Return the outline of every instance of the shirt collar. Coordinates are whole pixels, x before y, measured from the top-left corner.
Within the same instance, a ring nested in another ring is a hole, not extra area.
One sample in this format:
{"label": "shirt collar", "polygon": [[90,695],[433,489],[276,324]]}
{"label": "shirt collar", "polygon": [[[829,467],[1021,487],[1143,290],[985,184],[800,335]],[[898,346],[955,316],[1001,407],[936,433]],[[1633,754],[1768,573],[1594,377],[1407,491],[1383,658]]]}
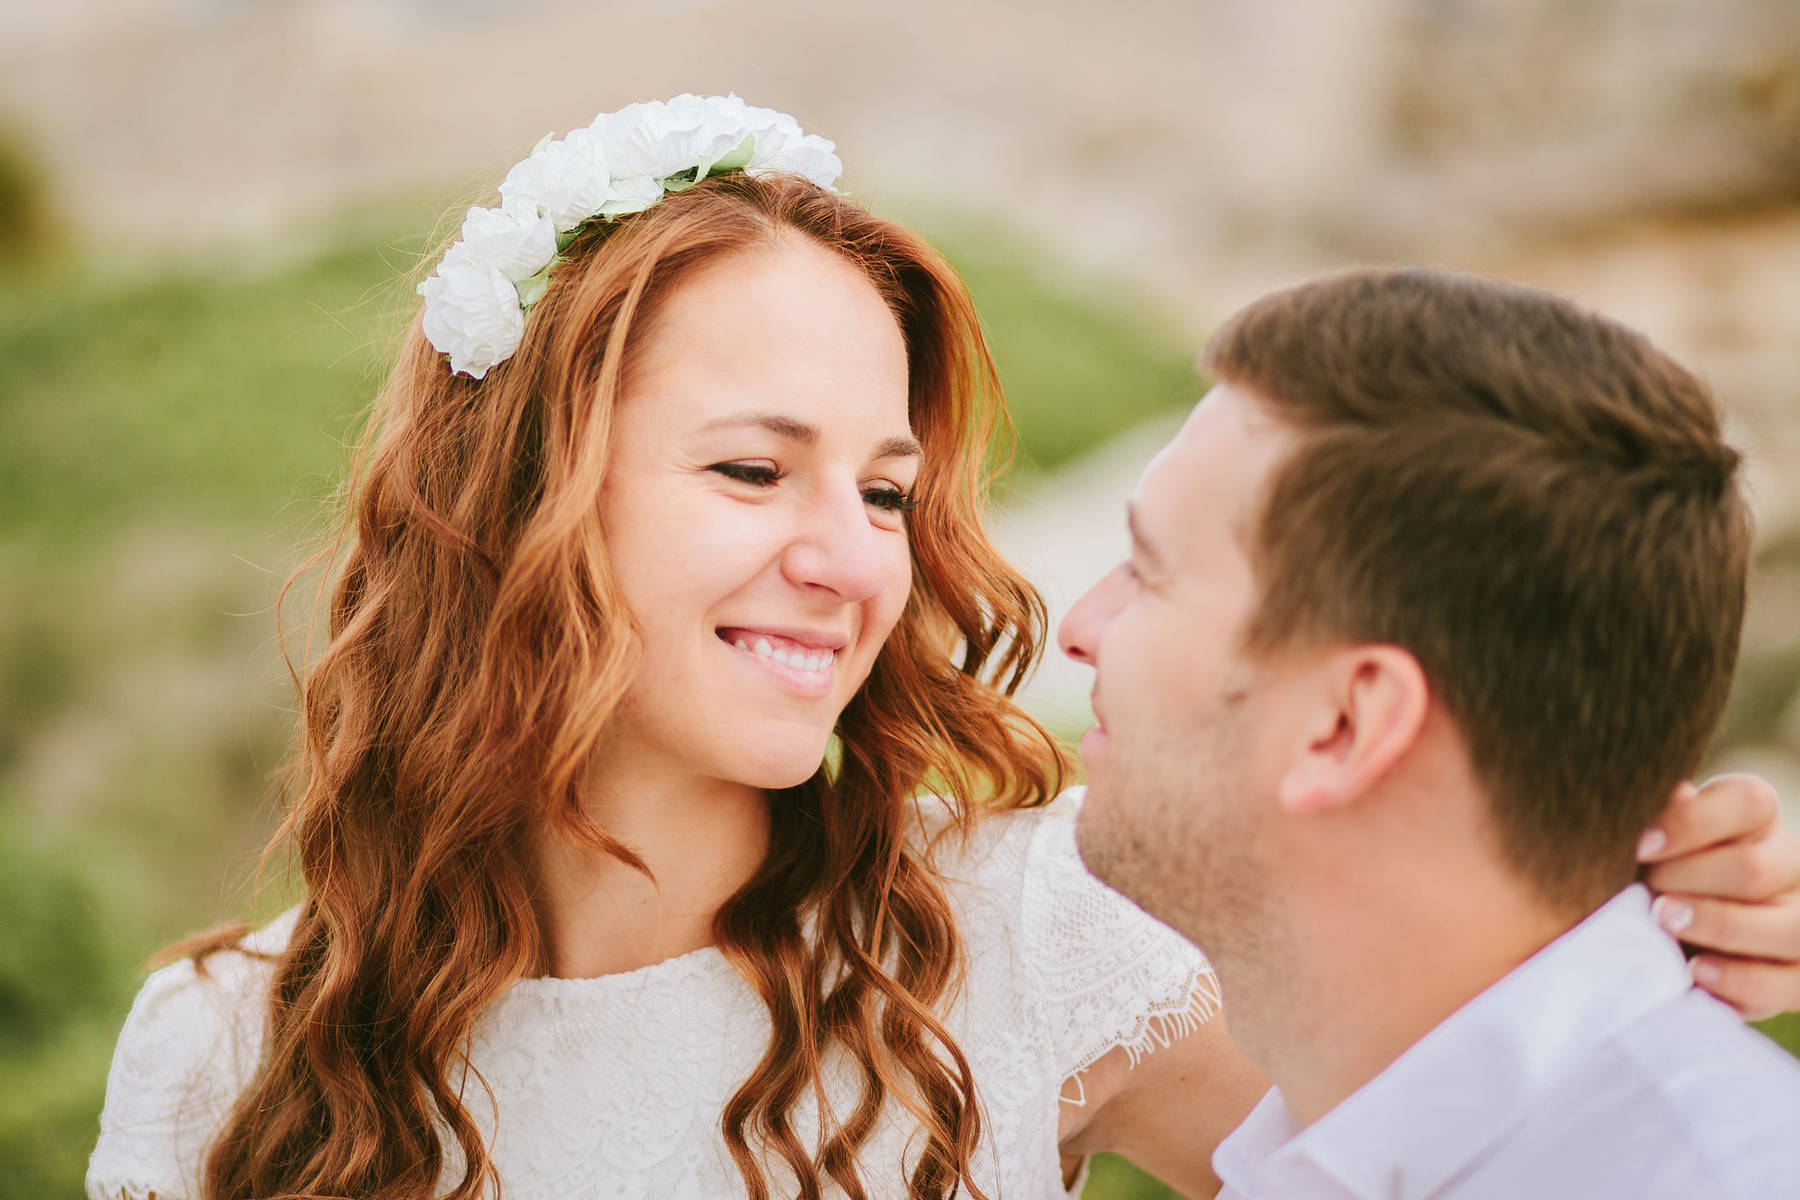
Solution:
{"label": "shirt collar", "polygon": [[1334,1194],[1365,1200],[1414,1200],[1434,1192],[1518,1123],[1575,1059],[1643,1015],[1680,995],[1692,984],[1681,951],[1651,918],[1649,892],[1635,883],[1440,1023],[1367,1084],[1304,1131],[1296,1128],[1279,1089],[1272,1089],[1240,1127],[1217,1148],[1214,1169],[1231,1191],[1247,1197]]}

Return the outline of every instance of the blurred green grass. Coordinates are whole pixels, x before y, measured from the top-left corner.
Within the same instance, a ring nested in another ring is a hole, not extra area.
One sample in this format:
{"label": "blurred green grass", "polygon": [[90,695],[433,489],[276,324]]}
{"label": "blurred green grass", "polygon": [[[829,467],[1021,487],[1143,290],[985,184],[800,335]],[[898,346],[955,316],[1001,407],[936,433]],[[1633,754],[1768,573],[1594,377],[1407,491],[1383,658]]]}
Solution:
{"label": "blurred green grass", "polygon": [[368,379],[385,349],[380,334],[393,275],[377,246],[357,243],[329,248],[299,264],[237,277],[176,271],[148,278],[77,278],[0,290],[0,358],[7,394],[0,411],[0,537],[9,545],[82,551],[128,524],[158,517],[186,525],[266,519],[293,499],[316,499],[327,491],[342,459],[340,444],[369,393]]}
{"label": "blurred green grass", "polygon": [[[427,242],[355,219],[284,260],[242,264],[225,257],[115,269],[103,257],[0,259],[0,911],[10,915],[0,946],[0,1197],[79,1195],[114,1039],[150,953],[181,934],[272,903],[251,893],[255,854],[274,822],[266,784],[287,740],[289,689],[273,644],[275,590],[324,514],[361,414],[413,309],[408,283]],[[982,230],[948,234],[945,248],[969,279],[1012,399],[1025,471],[1047,469],[1145,416],[1190,402],[1197,391],[1188,354],[1139,315],[1047,279],[1033,256]],[[1099,1163],[1090,1195],[1118,1200],[1167,1194],[1123,1161]]]}

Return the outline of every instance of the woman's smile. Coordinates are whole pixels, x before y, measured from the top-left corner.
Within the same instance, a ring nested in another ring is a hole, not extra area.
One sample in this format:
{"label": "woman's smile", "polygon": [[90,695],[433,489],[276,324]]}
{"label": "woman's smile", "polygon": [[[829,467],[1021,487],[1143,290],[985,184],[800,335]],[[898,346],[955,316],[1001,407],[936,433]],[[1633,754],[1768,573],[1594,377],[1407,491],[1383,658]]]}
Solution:
{"label": "woman's smile", "polygon": [[731,649],[735,657],[752,669],[763,673],[776,684],[803,696],[826,696],[832,691],[836,676],[837,652],[850,642],[846,636],[820,631],[733,626],[719,628],[716,636]]}

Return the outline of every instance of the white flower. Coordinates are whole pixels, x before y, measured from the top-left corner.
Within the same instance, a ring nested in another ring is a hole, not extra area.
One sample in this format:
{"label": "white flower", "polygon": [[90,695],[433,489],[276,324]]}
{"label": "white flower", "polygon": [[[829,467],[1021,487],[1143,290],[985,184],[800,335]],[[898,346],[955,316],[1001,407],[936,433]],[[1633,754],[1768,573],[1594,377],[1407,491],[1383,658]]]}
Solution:
{"label": "white flower", "polygon": [[759,153],[766,149],[771,152],[779,146],[791,141],[798,141],[804,134],[797,120],[790,115],[768,108],[745,105],[743,111],[745,128],[756,136]]}
{"label": "white flower", "polygon": [[745,105],[743,109],[744,126],[755,136],[754,149],[745,170],[750,175],[759,177],[778,172],[797,174],[824,188],[835,190],[835,184],[842,172],[842,164],[836,155],[834,144],[823,138],[805,134],[796,119],[789,114],[766,108]]}
{"label": "white flower", "polygon": [[418,287],[425,300],[423,328],[432,345],[450,357],[451,370],[479,378],[518,349],[525,326],[524,307],[541,295],[557,256],[559,236],[596,217],[610,218],[648,209],[667,191],[678,191],[713,173],[741,169],[756,177],[783,171],[832,190],[843,168],[832,142],[805,134],[791,115],[747,105],[735,95],[701,97],[686,93],[666,102],[642,103],[596,117],[590,126],[545,142],[510,170],[500,188],[501,207],[471,209],[463,222],[460,240],[447,252],[436,273]]}
{"label": "white flower", "polygon": [[562,139],[547,144],[513,167],[500,187],[503,206],[550,216],[557,233],[567,232],[596,214],[609,198],[611,177],[602,140],[589,129],[576,129]]}
{"label": "white flower", "polygon": [[796,174],[827,190],[834,190],[843,168],[833,142],[815,135],[786,138],[778,134],[766,144],[760,137],[746,170],[747,174],[758,177],[778,172]]}
{"label": "white flower", "polygon": [[642,211],[655,203],[662,197],[664,189],[661,180],[647,175],[613,180],[608,199],[601,207],[598,215],[612,217]]}
{"label": "white flower", "polygon": [[685,94],[670,103],[691,102],[698,105],[706,121],[717,128],[743,130],[751,128],[754,123],[748,118],[751,112],[767,113],[773,110],[752,108],[734,93],[723,96],[694,97]]}
{"label": "white flower", "polygon": [[614,178],[627,179],[646,177],[659,181],[712,163],[739,145],[746,132],[731,98],[704,98],[685,94],[670,101],[633,104],[614,113],[599,116],[590,128],[600,134]]}
{"label": "white flower", "polygon": [[461,227],[461,243],[473,260],[495,268],[515,283],[529,278],[549,264],[556,254],[556,230],[552,219],[521,207],[475,208],[469,211]]}
{"label": "white flower", "polygon": [[417,289],[425,300],[423,330],[434,348],[450,357],[450,368],[479,380],[493,366],[514,354],[523,338],[525,319],[514,284],[497,268],[475,260],[460,242],[447,253],[434,276],[423,281]]}

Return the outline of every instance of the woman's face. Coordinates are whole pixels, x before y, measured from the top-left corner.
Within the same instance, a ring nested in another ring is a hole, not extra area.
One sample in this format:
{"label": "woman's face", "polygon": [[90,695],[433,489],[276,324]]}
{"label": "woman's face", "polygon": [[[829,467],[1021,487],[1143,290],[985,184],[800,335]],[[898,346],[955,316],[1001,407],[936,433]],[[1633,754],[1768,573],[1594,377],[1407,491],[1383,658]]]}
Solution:
{"label": "woman's face", "polygon": [[607,737],[628,761],[761,788],[793,786],[818,770],[838,715],[865,678],[906,602],[912,575],[904,512],[918,474],[920,449],[909,426],[907,349],[892,313],[865,277],[842,258],[797,236],[708,266],[668,297],[638,354],[619,406],[601,510],[607,543],[625,599],[644,632],[642,668]]}

